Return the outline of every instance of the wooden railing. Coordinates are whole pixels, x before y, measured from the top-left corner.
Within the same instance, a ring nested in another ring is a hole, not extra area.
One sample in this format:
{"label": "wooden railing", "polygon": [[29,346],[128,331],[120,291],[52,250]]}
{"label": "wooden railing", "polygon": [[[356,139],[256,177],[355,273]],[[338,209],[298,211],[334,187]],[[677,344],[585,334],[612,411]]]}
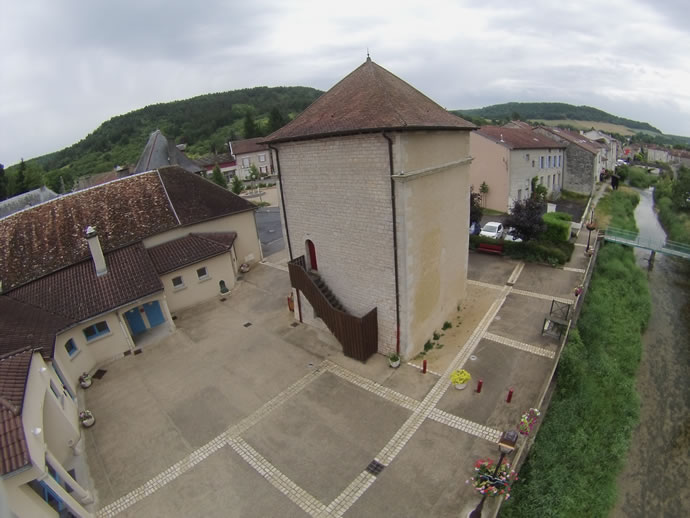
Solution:
{"label": "wooden railing", "polygon": [[304,294],[316,313],[324,322],[341,344],[345,355],[363,362],[378,351],[377,307],[373,309],[362,317],[357,317],[334,307],[307,272],[305,257],[301,256],[288,263],[291,285]]}

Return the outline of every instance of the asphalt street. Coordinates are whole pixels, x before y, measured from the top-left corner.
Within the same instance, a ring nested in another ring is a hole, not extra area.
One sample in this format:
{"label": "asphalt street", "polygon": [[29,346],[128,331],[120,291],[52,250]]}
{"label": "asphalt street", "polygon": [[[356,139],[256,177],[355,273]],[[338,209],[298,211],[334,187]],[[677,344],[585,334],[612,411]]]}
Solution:
{"label": "asphalt street", "polygon": [[285,247],[285,243],[283,238],[280,214],[278,207],[261,207],[256,212],[256,223],[264,257],[277,253]]}

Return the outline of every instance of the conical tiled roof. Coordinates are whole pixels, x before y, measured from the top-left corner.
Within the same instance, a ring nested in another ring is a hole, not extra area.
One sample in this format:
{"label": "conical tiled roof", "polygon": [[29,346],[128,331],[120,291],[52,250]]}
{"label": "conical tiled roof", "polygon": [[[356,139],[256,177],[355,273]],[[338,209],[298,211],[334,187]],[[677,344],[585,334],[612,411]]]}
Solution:
{"label": "conical tiled roof", "polygon": [[267,137],[265,141],[271,143],[324,137],[338,135],[387,130],[424,130],[432,129],[455,130],[468,130],[476,128],[473,124],[452,114],[402,80],[367,58],[365,62],[319,98],[302,113],[291,122]]}

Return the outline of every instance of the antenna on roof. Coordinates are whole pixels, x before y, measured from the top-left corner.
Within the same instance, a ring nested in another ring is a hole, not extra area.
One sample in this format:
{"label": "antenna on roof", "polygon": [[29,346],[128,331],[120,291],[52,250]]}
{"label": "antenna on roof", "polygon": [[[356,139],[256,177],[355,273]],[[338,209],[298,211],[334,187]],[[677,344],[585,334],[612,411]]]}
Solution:
{"label": "antenna on roof", "polygon": [[370,58],[369,49],[367,46],[367,61],[370,61]]}

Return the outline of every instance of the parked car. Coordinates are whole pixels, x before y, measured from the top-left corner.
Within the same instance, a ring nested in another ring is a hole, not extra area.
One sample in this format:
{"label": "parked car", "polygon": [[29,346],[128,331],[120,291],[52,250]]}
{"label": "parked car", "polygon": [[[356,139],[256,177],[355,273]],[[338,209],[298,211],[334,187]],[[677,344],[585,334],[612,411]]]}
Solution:
{"label": "parked car", "polygon": [[515,229],[511,226],[506,232],[504,239],[507,241],[518,242],[522,242],[522,239],[514,235]]}
{"label": "parked car", "polygon": [[481,236],[487,237],[495,239],[501,239],[504,234],[504,228],[501,222],[489,222],[485,224],[480,233],[480,237]]}

